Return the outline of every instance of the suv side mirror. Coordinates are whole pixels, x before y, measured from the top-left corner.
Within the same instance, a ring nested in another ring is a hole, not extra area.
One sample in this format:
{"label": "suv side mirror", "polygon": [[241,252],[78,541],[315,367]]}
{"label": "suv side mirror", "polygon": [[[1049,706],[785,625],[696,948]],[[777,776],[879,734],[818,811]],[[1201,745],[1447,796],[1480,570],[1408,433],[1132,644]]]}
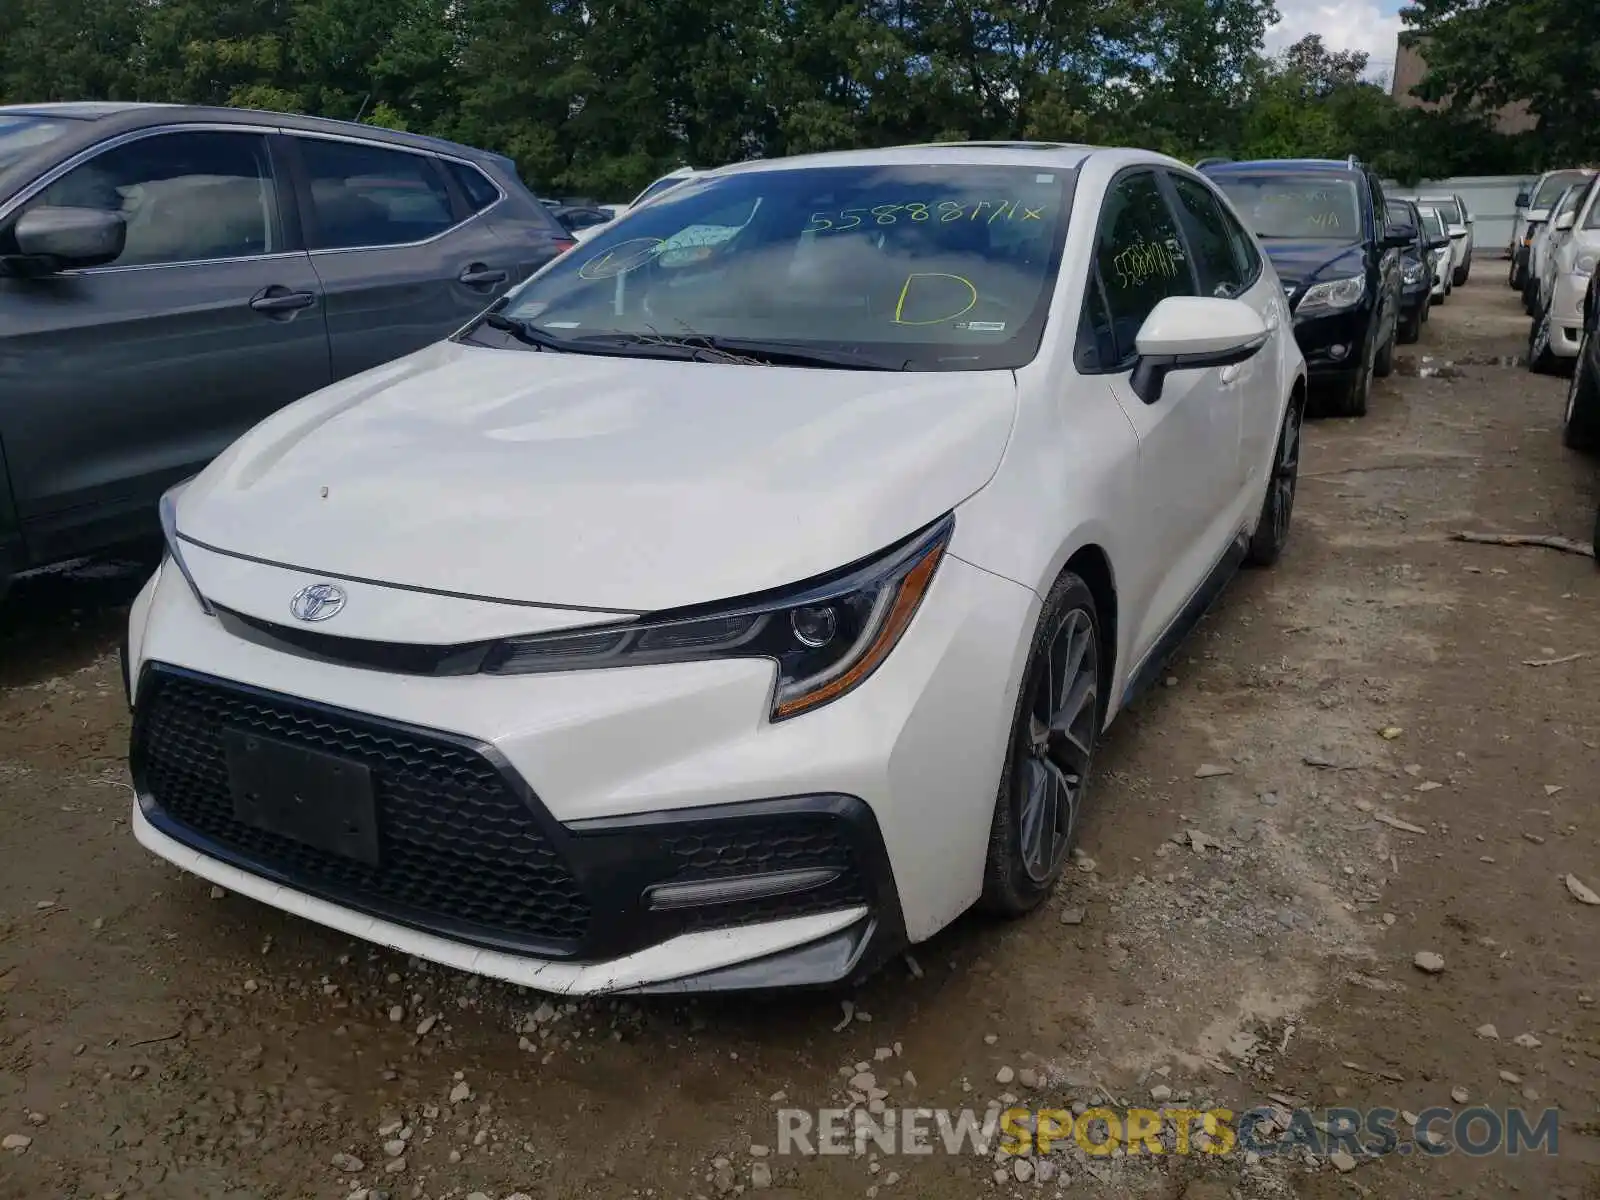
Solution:
{"label": "suv side mirror", "polygon": [[1380,249],[1386,250],[1393,249],[1402,249],[1413,244],[1416,236],[1415,231],[1409,226],[1401,226],[1397,227],[1391,227],[1391,231],[1379,241]]}
{"label": "suv side mirror", "polygon": [[1172,296],[1160,301],[1146,319],[1135,338],[1138,357],[1129,383],[1133,391],[1148,405],[1161,399],[1166,376],[1172,372],[1230,366],[1249,360],[1266,344],[1269,332],[1259,312],[1240,300],[1209,297]]}
{"label": "suv side mirror", "polygon": [[1451,240],[1447,235],[1429,240],[1428,245],[1429,250],[1435,251],[1451,246]]}
{"label": "suv side mirror", "polygon": [[19,253],[2,260],[11,273],[32,276],[51,274],[59,271],[105,265],[116,260],[124,251],[126,236],[126,221],[120,214],[96,209],[61,207],[38,207],[25,212],[14,225],[13,234]]}
{"label": "suv side mirror", "polygon": [[1525,209],[1530,206],[1531,198],[1531,193],[1527,191],[1522,191],[1517,194],[1515,201],[1515,207],[1521,209]]}
{"label": "suv side mirror", "polygon": [[1567,231],[1572,229],[1575,224],[1576,214],[1571,212],[1562,214],[1556,221],[1554,228],[1558,231]]}

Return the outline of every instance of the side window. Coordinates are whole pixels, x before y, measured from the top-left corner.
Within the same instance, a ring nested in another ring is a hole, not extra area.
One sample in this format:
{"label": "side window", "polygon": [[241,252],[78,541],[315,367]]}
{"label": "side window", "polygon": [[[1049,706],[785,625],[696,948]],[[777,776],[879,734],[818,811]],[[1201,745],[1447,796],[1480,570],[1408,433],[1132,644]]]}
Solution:
{"label": "side window", "polygon": [[1169,174],[1178,200],[1178,209],[1183,220],[1189,248],[1193,254],[1202,294],[1235,299],[1247,289],[1249,277],[1238,259],[1219,203],[1206,186],[1189,177]]}
{"label": "side window", "polygon": [[497,187],[477,168],[465,163],[453,160],[441,160],[467,200],[472,213],[480,212],[500,200],[500,193]]}
{"label": "side window", "polygon": [[278,212],[278,197],[264,136],[248,133],[172,132],[139,139],[103,152],[48,186],[29,206],[83,207],[122,214],[127,226],[125,248],[113,266],[139,266],[249,257],[282,249]]}
{"label": "side window", "polygon": [[1381,239],[1387,235],[1388,228],[1385,193],[1376,177],[1368,173],[1366,178],[1372,197],[1374,221],[1374,238]]}
{"label": "side window", "polygon": [[1097,235],[1095,263],[1102,280],[1109,312],[1116,363],[1124,363],[1134,356],[1136,335],[1155,305],[1170,295],[1195,295],[1194,280],[1177,224],[1153,172],[1142,172],[1120,178],[1107,194]]}
{"label": "side window", "polygon": [[454,224],[448,191],[430,156],[363,144],[302,137],[297,140],[311,195],[315,232],[311,242],[312,249],[339,249],[398,245],[420,241],[445,231]]}

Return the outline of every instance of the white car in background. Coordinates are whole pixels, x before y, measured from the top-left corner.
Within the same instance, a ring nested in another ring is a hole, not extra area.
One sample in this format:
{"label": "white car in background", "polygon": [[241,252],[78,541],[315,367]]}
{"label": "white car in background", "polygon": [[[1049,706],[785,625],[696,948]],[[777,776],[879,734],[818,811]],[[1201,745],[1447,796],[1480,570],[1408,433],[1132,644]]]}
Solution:
{"label": "white car in background", "polygon": [[[1430,304],[1445,302],[1453,291],[1453,246],[1448,244],[1429,251],[1432,285],[1430,292]],[[1449,230],[1443,218],[1436,208],[1421,201],[1416,201],[1417,207],[1422,220],[1425,239],[1429,242],[1448,238]]]}
{"label": "white car in background", "polygon": [[1584,183],[1594,172],[1586,167],[1545,172],[1530,188],[1516,197],[1516,211],[1508,254],[1510,259],[1509,286],[1515,290],[1523,290],[1527,272],[1529,250],[1534,226],[1548,221],[1551,209],[1569,186]]}
{"label": "white car in background", "polygon": [[[764,161],[712,171],[674,201],[646,205],[532,277],[453,338],[314,394],[261,423],[161,505],[169,554],[132,606],[125,660],[133,710],[134,836],[152,852],[218,884],[332,928],[444,964],[556,993],[725,990],[855,979],[973,906],[1020,917],[1047,898],[1069,858],[1102,730],[1146,686],[1241,563],[1272,564],[1286,548],[1295,497],[1307,376],[1280,280],[1224,196],[1184,163],[1140,150],[961,142]],[[682,232],[733,227],[734,235],[707,246]]]}
{"label": "white car in background", "polygon": [[1583,334],[1585,300],[1600,252],[1600,183],[1591,179],[1552,224],[1552,243],[1539,284],[1539,295],[1529,337],[1528,362],[1530,369],[1539,373],[1556,373],[1570,368],[1579,352]]}
{"label": "white car in background", "polygon": [[1550,210],[1550,219],[1533,227],[1523,291],[1523,304],[1525,312],[1537,319],[1540,307],[1542,290],[1546,284],[1553,257],[1553,251],[1562,243],[1571,227],[1571,219],[1589,184],[1585,182],[1568,186]]}
{"label": "white car in background", "polygon": [[1451,242],[1451,282],[1455,287],[1465,284],[1469,278],[1474,246],[1474,219],[1463,198],[1458,194],[1446,195],[1425,195],[1415,198],[1415,204],[1433,207],[1445,223]]}

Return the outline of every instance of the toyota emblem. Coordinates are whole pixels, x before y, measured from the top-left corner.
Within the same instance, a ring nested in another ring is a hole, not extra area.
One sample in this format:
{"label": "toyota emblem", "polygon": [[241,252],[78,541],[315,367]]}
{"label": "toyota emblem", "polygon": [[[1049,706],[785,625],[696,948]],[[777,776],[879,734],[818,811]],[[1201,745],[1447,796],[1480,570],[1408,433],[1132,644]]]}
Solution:
{"label": "toyota emblem", "polygon": [[337,615],[345,605],[347,597],[343,589],[333,583],[319,582],[305,587],[295,594],[290,603],[291,613],[296,619],[307,622],[317,622],[329,619]]}

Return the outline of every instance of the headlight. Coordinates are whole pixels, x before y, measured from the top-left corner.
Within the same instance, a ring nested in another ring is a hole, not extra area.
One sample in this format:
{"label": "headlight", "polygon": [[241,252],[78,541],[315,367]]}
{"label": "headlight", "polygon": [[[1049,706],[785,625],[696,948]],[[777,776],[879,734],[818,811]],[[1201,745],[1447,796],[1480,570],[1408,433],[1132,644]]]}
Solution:
{"label": "headlight", "polygon": [[1577,275],[1586,277],[1592,275],[1596,266],[1597,256],[1593,253],[1586,253],[1578,256],[1574,264],[1574,271]]}
{"label": "headlight", "polygon": [[1362,301],[1366,294],[1365,276],[1356,276],[1318,283],[1307,290],[1296,307],[1296,316],[1339,311],[1353,307]]}
{"label": "headlight", "polygon": [[897,644],[928,590],[953,530],[953,517],[948,516],[886,552],[823,581],[774,595],[735,602],[719,609],[660,614],[627,625],[513,639],[495,645],[484,659],[481,671],[493,674],[527,674],[729,658],[769,658],[777,663],[777,680],[769,716],[775,721],[798,715],[845,695],[871,675]]}
{"label": "headlight", "polygon": [[159,503],[159,515],[166,551],[166,558],[173,562],[189,587],[201,609],[209,616],[215,616],[215,611],[199,589],[184,560],[176,527],[176,507],[178,498],[191,482],[192,478],[174,485],[163,494]]}
{"label": "headlight", "polygon": [[1423,265],[1419,262],[1407,262],[1402,269],[1402,276],[1405,284],[1415,284],[1421,282],[1423,275]]}

